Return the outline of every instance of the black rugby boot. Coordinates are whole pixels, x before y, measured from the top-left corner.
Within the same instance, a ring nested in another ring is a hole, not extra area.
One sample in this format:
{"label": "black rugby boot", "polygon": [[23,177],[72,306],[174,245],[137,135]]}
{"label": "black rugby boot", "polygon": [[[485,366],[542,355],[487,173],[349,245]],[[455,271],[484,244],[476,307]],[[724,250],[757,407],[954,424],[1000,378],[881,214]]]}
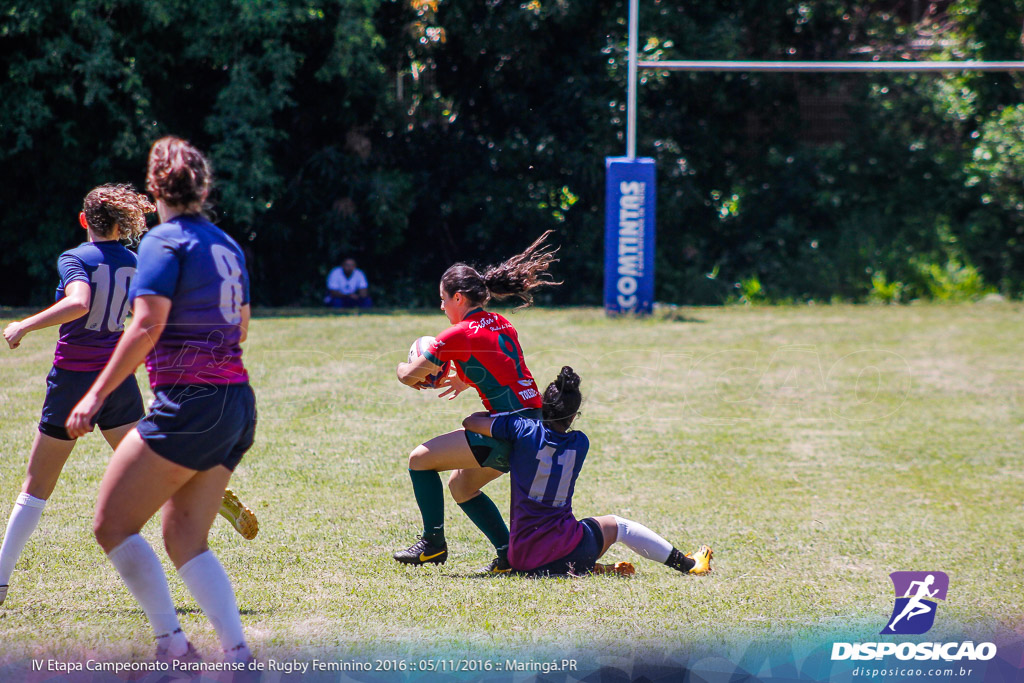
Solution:
{"label": "black rugby boot", "polygon": [[403,564],[422,565],[427,563],[444,564],[448,557],[447,543],[443,541],[438,545],[423,537],[407,549],[395,552],[393,556],[395,560]]}

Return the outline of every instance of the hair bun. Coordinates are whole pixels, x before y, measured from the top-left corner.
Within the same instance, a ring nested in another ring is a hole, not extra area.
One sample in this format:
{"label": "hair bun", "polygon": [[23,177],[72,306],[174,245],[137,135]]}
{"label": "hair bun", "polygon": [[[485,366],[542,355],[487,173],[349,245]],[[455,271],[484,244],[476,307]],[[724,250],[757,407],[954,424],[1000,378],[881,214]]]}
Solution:
{"label": "hair bun", "polygon": [[560,391],[564,391],[568,390],[573,391],[578,389],[581,379],[570,366],[563,366],[559,375],[556,379],[555,384]]}

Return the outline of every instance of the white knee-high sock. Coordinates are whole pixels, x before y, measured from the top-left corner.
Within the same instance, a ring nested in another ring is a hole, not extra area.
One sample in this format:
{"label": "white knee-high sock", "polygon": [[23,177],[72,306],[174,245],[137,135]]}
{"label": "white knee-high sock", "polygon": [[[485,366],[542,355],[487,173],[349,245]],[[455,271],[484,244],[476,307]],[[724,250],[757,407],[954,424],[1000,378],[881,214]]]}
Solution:
{"label": "white knee-high sock", "polygon": [[635,552],[646,558],[665,563],[669,557],[673,548],[672,544],[645,526],[637,522],[614,516],[618,527],[618,533],[617,542],[621,542]]}
{"label": "white knee-high sock", "polygon": [[11,513],[0,552],[0,585],[8,584],[15,565],[23,550],[29,538],[36,528],[47,500],[36,498],[26,493],[21,493],[17,499]]}
{"label": "white knee-high sock", "polygon": [[129,537],[107,555],[124,582],[145,612],[162,647],[166,646],[171,655],[182,655],[187,649],[187,641],[180,627],[163,568],[151,547],[138,533]]}
{"label": "white knee-high sock", "polygon": [[189,590],[213,625],[221,643],[222,648],[234,657],[243,658],[249,654],[245,641],[238,608],[232,586],[226,572],[212,551],[207,550],[180,567],[178,572]]}

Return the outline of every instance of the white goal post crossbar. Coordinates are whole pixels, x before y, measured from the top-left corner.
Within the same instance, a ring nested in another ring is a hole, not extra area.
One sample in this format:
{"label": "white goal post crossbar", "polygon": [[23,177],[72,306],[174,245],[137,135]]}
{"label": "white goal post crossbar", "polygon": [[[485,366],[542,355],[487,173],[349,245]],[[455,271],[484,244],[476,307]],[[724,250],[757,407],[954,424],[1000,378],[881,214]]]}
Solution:
{"label": "white goal post crossbar", "polygon": [[719,72],[939,72],[962,71],[990,71],[1001,72],[1024,71],[1024,62],[942,61],[874,61],[852,62],[817,61],[638,61],[638,68],[672,71]]}
{"label": "white goal post crossbar", "polygon": [[980,71],[989,72],[1024,72],[1024,62],[1016,61],[987,62],[981,61],[870,61],[856,62],[808,61],[638,61],[638,44],[639,0],[630,0],[629,13],[626,159],[633,160],[636,156],[637,68],[667,71],[715,72],[833,73],[853,73],[886,72],[911,73]]}

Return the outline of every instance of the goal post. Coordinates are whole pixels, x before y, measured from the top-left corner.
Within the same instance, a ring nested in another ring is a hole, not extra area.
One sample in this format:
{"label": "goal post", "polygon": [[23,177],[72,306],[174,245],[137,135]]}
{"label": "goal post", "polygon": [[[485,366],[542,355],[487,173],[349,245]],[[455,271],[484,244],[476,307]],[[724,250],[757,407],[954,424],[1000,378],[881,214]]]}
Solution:
{"label": "goal post", "polygon": [[637,69],[641,68],[665,71],[716,72],[835,73],[921,72],[925,73],[978,71],[993,72],[1024,72],[1024,61],[867,61],[859,62],[793,61],[637,61],[639,0],[629,0],[629,16],[626,157],[606,157],[605,268],[604,307],[609,315],[626,313],[649,314],[654,308],[654,248],[655,242],[656,172],[654,158],[636,158]]}

